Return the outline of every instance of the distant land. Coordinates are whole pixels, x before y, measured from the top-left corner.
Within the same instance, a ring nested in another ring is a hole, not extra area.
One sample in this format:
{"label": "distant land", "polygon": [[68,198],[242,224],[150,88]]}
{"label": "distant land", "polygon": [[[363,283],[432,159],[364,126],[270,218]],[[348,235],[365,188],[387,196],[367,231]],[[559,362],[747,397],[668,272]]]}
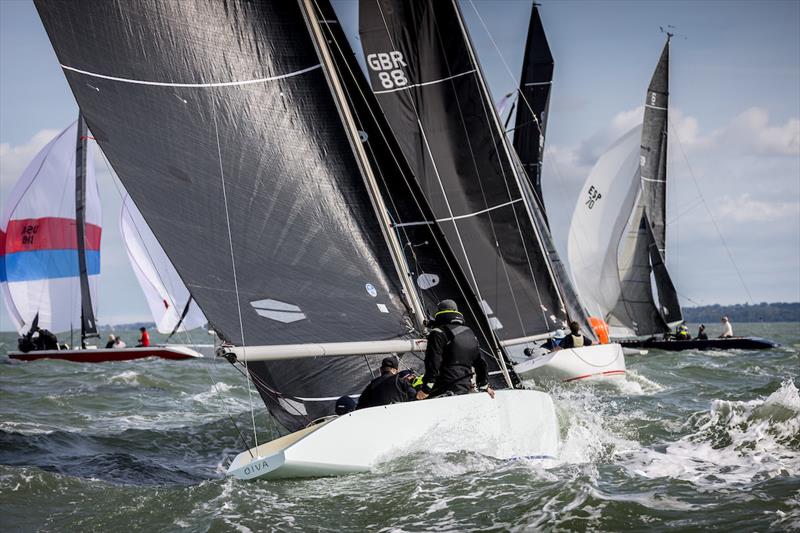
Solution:
{"label": "distant land", "polygon": [[800,322],[800,302],[788,303],[764,303],[757,304],[741,304],[722,306],[718,304],[703,306],[683,308],[683,318],[690,323],[706,323],[719,321],[722,316],[727,316],[733,322],[747,323],[760,322]]}

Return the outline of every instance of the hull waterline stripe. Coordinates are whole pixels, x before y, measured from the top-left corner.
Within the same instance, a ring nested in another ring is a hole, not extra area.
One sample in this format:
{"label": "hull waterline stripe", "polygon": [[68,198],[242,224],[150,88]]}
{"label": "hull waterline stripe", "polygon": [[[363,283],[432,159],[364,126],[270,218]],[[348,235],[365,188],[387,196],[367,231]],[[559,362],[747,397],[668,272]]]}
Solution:
{"label": "hull waterline stripe", "polygon": [[405,86],[392,89],[383,90],[379,91],[372,91],[376,94],[383,94],[396,92],[416,87],[419,87],[436,84],[446,81],[469,74],[477,72],[473,69],[468,71],[467,71],[444,78],[437,80],[426,82],[411,84]]}
{"label": "hull waterline stripe", "polygon": [[[516,203],[522,201],[522,197],[517,199],[482,210],[471,213],[451,217],[447,217],[436,219],[435,222],[448,222],[468,218],[482,214],[508,206]],[[403,227],[423,225],[430,225],[434,223],[430,221],[421,221],[419,222],[414,222],[395,224],[394,227]]]}
{"label": "hull waterline stripe", "polygon": [[206,83],[184,83],[160,82],[110,76],[82,70],[62,64],[61,67],[66,70],[92,77],[114,81],[142,85],[172,87],[201,88],[223,87],[247,85],[287,78],[299,75],[321,68],[321,63],[308,68],[281,75],[250,80],[226,82]]}
{"label": "hull waterline stripe", "polygon": [[563,381],[565,383],[577,380],[584,379],[597,376],[616,375],[622,375],[626,374],[626,370],[614,370],[612,371],[606,371],[598,373],[582,375],[574,378],[567,379]]}

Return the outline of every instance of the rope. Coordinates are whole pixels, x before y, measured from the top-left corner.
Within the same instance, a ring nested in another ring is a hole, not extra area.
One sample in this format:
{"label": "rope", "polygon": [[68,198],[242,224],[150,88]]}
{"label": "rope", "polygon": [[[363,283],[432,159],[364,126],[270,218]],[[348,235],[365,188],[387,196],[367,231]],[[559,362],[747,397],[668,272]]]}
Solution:
{"label": "rope", "polygon": [[703,195],[684,149],[676,128],[669,118],[669,122],[672,127],[674,137],[676,138],[679,147],[697,191],[700,199],[707,212],[712,223],[734,269],[747,295],[749,303],[753,303],[754,301],[730,249],[727,244],[717,223]]}
{"label": "rope", "polygon": [[258,442],[252,396],[249,367],[248,369],[246,354],[246,347],[241,309],[240,298],[233,246],[229,212],[225,185],[220,142],[216,114],[215,110],[212,114],[214,122],[220,172],[228,238],[232,267],[233,278],[237,304],[238,318],[244,358],[244,364],[246,371],[246,378],[248,393],[254,436],[255,448],[258,448]]}

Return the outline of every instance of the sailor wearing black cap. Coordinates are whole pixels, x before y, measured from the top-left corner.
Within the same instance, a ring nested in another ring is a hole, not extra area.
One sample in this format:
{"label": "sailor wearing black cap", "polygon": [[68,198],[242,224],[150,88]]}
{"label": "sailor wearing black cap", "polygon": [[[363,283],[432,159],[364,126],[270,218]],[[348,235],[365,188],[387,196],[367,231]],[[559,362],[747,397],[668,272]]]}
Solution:
{"label": "sailor wearing black cap", "polygon": [[361,394],[358,403],[357,409],[385,405],[413,400],[415,399],[416,391],[406,379],[401,378],[398,374],[398,360],[394,355],[383,359],[381,366],[381,375],[370,382]]}
{"label": "sailor wearing black cap", "polygon": [[427,339],[427,346],[425,358],[425,370],[423,384],[416,397],[419,400],[432,397],[451,394],[456,395],[468,393],[472,389],[471,380],[474,371],[478,388],[484,389],[494,398],[494,392],[488,385],[488,368],[480,353],[478,340],[472,330],[464,324],[463,315],[458,311],[456,303],[448,299],[438,303],[435,321]]}

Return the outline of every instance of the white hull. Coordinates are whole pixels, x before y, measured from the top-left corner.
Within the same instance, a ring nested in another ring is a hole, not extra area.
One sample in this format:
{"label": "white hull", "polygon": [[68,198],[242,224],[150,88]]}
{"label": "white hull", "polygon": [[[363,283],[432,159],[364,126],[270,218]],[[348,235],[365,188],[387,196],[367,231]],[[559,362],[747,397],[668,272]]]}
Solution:
{"label": "white hull", "polygon": [[546,353],[514,365],[514,370],[523,381],[533,379],[541,383],[566,382],[612,379],[624,379],[626,374],[625,359],[622,348],[619,344],[601,344],[585,347],[561,350]]}
{"label": "white hull", "polygon": [[241,479],[264,478],[268,479],[329,476],[368,471],[377,464],[407,454],[421,451],[437,453],[469,451],[504,460],[521,458],[536,459],[554,459],[558,453],[559,429],[552,398],[545,393],[528,390],[499,390],[493,400],[485,392],[363,409],[296,432],[237,455],[228,470],[228,475]]}

